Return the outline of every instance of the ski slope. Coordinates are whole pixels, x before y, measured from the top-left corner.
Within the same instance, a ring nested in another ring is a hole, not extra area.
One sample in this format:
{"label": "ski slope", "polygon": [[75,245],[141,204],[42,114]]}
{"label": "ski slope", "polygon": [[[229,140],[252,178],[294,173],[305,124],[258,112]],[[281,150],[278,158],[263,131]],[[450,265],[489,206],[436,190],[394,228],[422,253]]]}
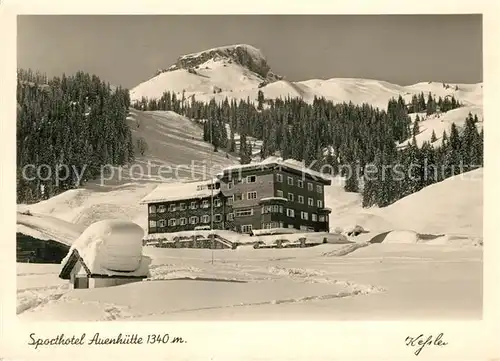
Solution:
{"label": "ski slope", "polygon": [[222,151],[213,152],[213,147],[202,140],[202,128],[188,119],[173,112],[144,112],[131,110],[129,120],[134,140],[145,138],[148,148],[144,155],[137,154],[133,167],[110,168],[101,179],[90,182],[81,188],[70,190],[46,200],[28,206],[23,204],[18,205],[18,211],[28,210],[33,214],[49,216],[86,227],[97,221],[107,219],[122,219],[131,220],[146,228],[146,205],[140,204],[140,200],[162,183],[202,180],[207,179],[227,166],[236,164],[238,160]]}

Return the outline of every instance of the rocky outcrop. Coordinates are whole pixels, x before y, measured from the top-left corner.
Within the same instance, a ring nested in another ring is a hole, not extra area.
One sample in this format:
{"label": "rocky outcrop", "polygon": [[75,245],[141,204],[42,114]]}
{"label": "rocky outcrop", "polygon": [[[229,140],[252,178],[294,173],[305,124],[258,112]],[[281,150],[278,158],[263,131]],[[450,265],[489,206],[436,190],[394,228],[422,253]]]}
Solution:
{"label": "rocky outcrop", "polygon": [[261,51],[252,46],[244,44],[240,44],[210,49],[197,53],[190,54],[179,57],[175,64],[166,69],[159,69],[155,75],[170,71],[174,71],[180,69],[185,69],[196,74],[195,70],[202,64],[210,60],[218,61],[219,60],[225,60],[229,63],[236,63],[244,67],[257,74],[263,78],[263,85],[282,79],[282,77],[270,71],[270,67]]}
{"label": "rocky outcrop", "polygon": [[266,79],[270,69],[263,54],[257,49],[249,45],[242,45],[244,44],[214,48],[197,53],[181,56],[175,64],[177,68],[192,68],[204,63],[210,59],[217,60],[225,58],[243,66]]}

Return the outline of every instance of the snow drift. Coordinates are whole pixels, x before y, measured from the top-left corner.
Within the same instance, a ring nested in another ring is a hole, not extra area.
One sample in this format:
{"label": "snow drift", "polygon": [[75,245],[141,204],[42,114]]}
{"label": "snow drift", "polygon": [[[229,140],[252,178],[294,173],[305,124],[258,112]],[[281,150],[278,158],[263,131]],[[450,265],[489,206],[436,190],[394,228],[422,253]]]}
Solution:
{"label": "snow drift", "polygon": [[482,237],[483,231],[483,168],[464,173],[447,179],[441,182],[433,184],[419,191],[401,199],[387,207],[378,209],[374,208],[372,212],[385,219],[389,220],[397,229],[410,230],[424,234],[435,234],[462,235],[474,237]]}

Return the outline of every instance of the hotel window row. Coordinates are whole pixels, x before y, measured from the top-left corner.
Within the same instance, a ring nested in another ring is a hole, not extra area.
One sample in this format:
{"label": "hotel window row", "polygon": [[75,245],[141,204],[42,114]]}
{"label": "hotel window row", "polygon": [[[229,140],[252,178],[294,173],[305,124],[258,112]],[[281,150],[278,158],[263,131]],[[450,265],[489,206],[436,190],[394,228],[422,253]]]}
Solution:
{"label": "hotel window row", "polygon": [[[291,203],[292,202],[296,199],[293,193],[288,193],[288,199]],[[308,197],[308,206],[314,207],[314,200],[312,197]],[[300,195],[298,195],[298,203],[303,204],[304,204],[304,196]],[[284,195],[282,190],[277,190],[276,192],[276,196],[284,198],[283,195]],[[316,205],[319,208],[323,208],[323,201],[321,200],[317,200]]]}
{"label": "hotel window row", "polygon": [[[300,179],[295,179],[295,178],[291,176],[287,176],[287,184],[292,187],[295,183],[298,188],[304,188],[304,181]],[[276,177],[277,182],[282,183],[283,183],[284,178],[282,174],[277,174]],[[313,191],[314,189],[314,184],[309,182],[307,182],[307,187],[308,191]],[[322,185],[316,185],[316,192],[319,193],[323,193],[323,189]]]}
{"label": "hotel window row", "polygon": [[[174,218],[166,220],[157,220],[159,221],[151,220],[149,222],[149,226],[153,228],[158,227],[162,228],[168,226],[170,227],[188,225],[188,218],[184,217],[176,219]],[[206,223],[204,224],[210,223],[210,215],[203,215],[201,216],[193,216],[189,217],[189,224],[193,225],[201,223]],[[214,222],[221,222],[223,218],[221,214],[214,214]],[[231,220],[232,214],[227,215],[228,220]]]}
{"label": "hotel window row", "polygon": [[267,223],[262,223],[262,229],[269,229],[280,228],[284,228],[284,223],[282,222],[271,222]]}
{"label": "hotel window row", "polygon": [[234,186],[239,183],[255,183],[256,181],[256,177],[255,175],[252,175],[241,178],[231,180],[227,183],[227,187],[229,190],[233,188],[233,186]]}
{"label": "hotel window row", "polygon": [[[274,205],[270,205],[268,206],[263,206],[262,208],[262,212],[263,214],[274,213],[281,213],[285,212],[283,206]],[[295,210],[287,208],[286,212],[288,217],[295,217]],[[302,210],[301,215],[301,219],[304,220],[309,220],[309,213],[307,212],[303,212]],[[313,222],[317,222],[318,218],[317,214],[311,213],[311,219]],[[323,216],[320,216],[320,218],[322,217],[324,223],[325,219]]]}
{"label": "hotel window row", "polygon": [[[190,202],[189,207],[190,210],[201,208],[210,208],[210,200],[203,200],[201,203],[196,201]],[[149,205],[149,214],[160,213],[164,213],[167,211],[167,207],[165,205]],[[181,203],[177,204],[170,204],[168,207],[168,211],[170,212],[183,211],[187,209],[187,203]],[[214,199],[214,207],[221,207],[222,203],[221,199],[216,198],[218,199]]]}
{"label": "hotel window row", "polygon": [[245,199],[245,193],[246,195],[246,199],[249,200],[253,200],[257,199],[257,192],[255,191],[248,191],[250,192],[242,193],[236,193],[232,196],[228,197],[228,203],[229,205],[233,204],[234,201],[241,201]]}

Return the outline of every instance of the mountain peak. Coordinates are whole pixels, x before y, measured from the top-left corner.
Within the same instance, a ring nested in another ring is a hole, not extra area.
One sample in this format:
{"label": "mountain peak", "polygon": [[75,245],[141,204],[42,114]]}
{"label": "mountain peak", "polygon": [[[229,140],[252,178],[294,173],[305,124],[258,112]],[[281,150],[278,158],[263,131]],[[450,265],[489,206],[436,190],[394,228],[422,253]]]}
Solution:
{"label": "mountain peak", "polygon": [[181,56],[177,59],[176,63],[165,71],[172,71],[180,69],[192,69],[210,60],[225,60],[229,62],[233,62],[242,66],[257,74],[268,81],[273,81],[282,78],[270,72],[270,67],[267,63],[266,59],[262,51],[248,44],[236,44],[213,48]]}

